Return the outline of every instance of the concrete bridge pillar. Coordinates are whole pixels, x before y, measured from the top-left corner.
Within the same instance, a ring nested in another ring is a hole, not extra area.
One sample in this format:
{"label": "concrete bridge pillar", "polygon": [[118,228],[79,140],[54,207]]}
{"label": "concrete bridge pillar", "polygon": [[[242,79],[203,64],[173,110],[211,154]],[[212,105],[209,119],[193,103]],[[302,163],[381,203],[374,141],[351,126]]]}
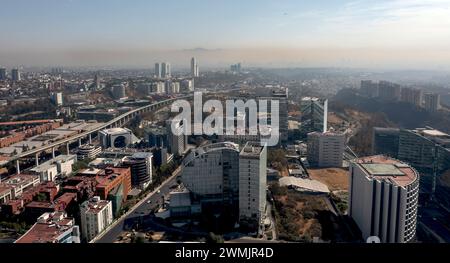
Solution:
{"label": "concrete bridge pillar", "polygon": [[20,174],[20,162],[18,158],[16,161],[16,173],[19,174]]}
{"label": "concrete bridge pillar", "polygon": [[70,153],[70,149],[69,144],[71,143],[67,142],[66,145],[66,154],[69,155]]}
{"label": "concrete bridge pillar", "polygon": [[52,147],[51,151],[52,149],[52,157],[54,160],[55,156],[55,147]]}
{"label": "concrete bridge pillar", "polygon": [[36,153],[35,156],[35,165],[38,166],[39,166],[39,153]]}

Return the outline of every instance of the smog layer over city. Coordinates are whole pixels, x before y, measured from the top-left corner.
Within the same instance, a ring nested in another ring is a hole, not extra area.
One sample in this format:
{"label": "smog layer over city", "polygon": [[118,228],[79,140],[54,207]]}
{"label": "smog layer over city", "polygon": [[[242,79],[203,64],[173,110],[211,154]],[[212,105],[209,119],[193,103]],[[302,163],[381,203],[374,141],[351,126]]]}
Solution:
{"label": "smog layer over city", "polygon": [[[298,244],[292,252],[300,253],[303,244],[450,243],[450,2],[441,0],[418,1],[408,0],[230,1],[191,0],[187,1],[53,0],[1,0],[0,5],[0,22],[3,26],[0,41],[0,242],[13,248],[20,243],[123,243],[160,243],[205,244],[197,250],[179,247],[169,250],[170,258],[181,260],[189,258],[204,261],[216,258],[271,259],[281,255],[273,244]],[[209,249],[212,243],[230,243],[249,250],[234,250],[224,244],[220,251]]]}

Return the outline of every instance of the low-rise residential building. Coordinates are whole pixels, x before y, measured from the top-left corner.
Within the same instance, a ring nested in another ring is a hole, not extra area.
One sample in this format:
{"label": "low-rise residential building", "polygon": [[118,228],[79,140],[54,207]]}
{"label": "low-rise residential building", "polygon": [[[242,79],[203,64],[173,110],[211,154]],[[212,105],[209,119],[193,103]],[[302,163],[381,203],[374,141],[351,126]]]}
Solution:
{"label": "low-rise residential building", "polygon": [[14,199],[20,197],[24,191],[32,187],[34,187],[40,184],[40,179],[37,175],[17,174],[19,175],[14,175],[4,180],[0,183],[0,187],[3,186],[11,187],[12,199]]}
{"label": "low-rise residential building", "polygon": [[52,213],[45,213],[40,216],[37,221],[30,230],[29,230],[14,243],[80,243],[80,234],[79,227],[75,223],[75,219],[67,217],[67,214],[63,212],[54,212]]}
{"label": "low-rise residential building", "polygon": [[58,173],[57,167],[55,164],[49,163],[44,163],[30,170],[32,172],[37,174],[42,182],[51,182],[55,181],[56,177]]}
{"label": "low-rise residential building", "polygon": [[4,185],[0,185],[0,204],[2,204],[12,199],[12,187]]}
{"label": "low-rise residential building", "polygon": [[56,177],[60,176],[64,177],[72,174],[72,167],[74,163],[75,163],[77,159],[76,155],[60,155],[56,157],[37,166],[30,170],[39,175],[42,182],[49,182],[55,181]]}
{"label": "low-rise residential building", "polygon": [[104,230],[112,223],[113,219],[113,210],[111,201],[106,200],[102,200],[97,195],[91,199],[83,203],[80,207],[81,222],[82,232],[82,238],[88,242],[95,238],[99,234]]}

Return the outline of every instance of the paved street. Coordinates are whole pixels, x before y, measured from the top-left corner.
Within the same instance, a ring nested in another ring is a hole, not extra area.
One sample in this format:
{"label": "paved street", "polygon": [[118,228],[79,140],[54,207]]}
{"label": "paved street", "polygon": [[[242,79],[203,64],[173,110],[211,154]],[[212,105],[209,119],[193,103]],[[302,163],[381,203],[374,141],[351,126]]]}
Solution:
{"label": "paved street", "polygon": [[159,187],[160,193],[156,190],[146,197],[144,201],[140,203],[131,209],[129,214],[121,219],[112,227],[99,238],[94,243],[111,243],[115,242],[121,233],[125,230],[131,230],[137,219],[143,215],[147,215],[154,209],[158,206],[162,204],[162,196],[168,196],[171,190],[171,187],[177,186],[176,178],[179,173],[178,169],[171,178],[167,180]]}

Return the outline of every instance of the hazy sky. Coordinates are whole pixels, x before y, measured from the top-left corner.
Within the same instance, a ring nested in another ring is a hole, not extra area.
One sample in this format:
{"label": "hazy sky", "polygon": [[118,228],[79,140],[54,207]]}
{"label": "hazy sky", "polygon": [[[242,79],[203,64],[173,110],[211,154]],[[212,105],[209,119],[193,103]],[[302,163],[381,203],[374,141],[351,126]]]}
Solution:
{"label": "hazy sky", "polygon": [[168,60],[177,67],[188,66],[188,58],[194,54],[199,60],[201,66],[218,66],[240,61],[247,65],[268,66],[328,66],[363,67],[450,68],[450,0],[358,0],[354,1],[336,0],[316,0],[312,1],[288,0],[126,0],[0,0],[0,23],[2,27],[0,38],[0,64],[5,66],[28,65],[107,66],[151,66],[156,60]]}

